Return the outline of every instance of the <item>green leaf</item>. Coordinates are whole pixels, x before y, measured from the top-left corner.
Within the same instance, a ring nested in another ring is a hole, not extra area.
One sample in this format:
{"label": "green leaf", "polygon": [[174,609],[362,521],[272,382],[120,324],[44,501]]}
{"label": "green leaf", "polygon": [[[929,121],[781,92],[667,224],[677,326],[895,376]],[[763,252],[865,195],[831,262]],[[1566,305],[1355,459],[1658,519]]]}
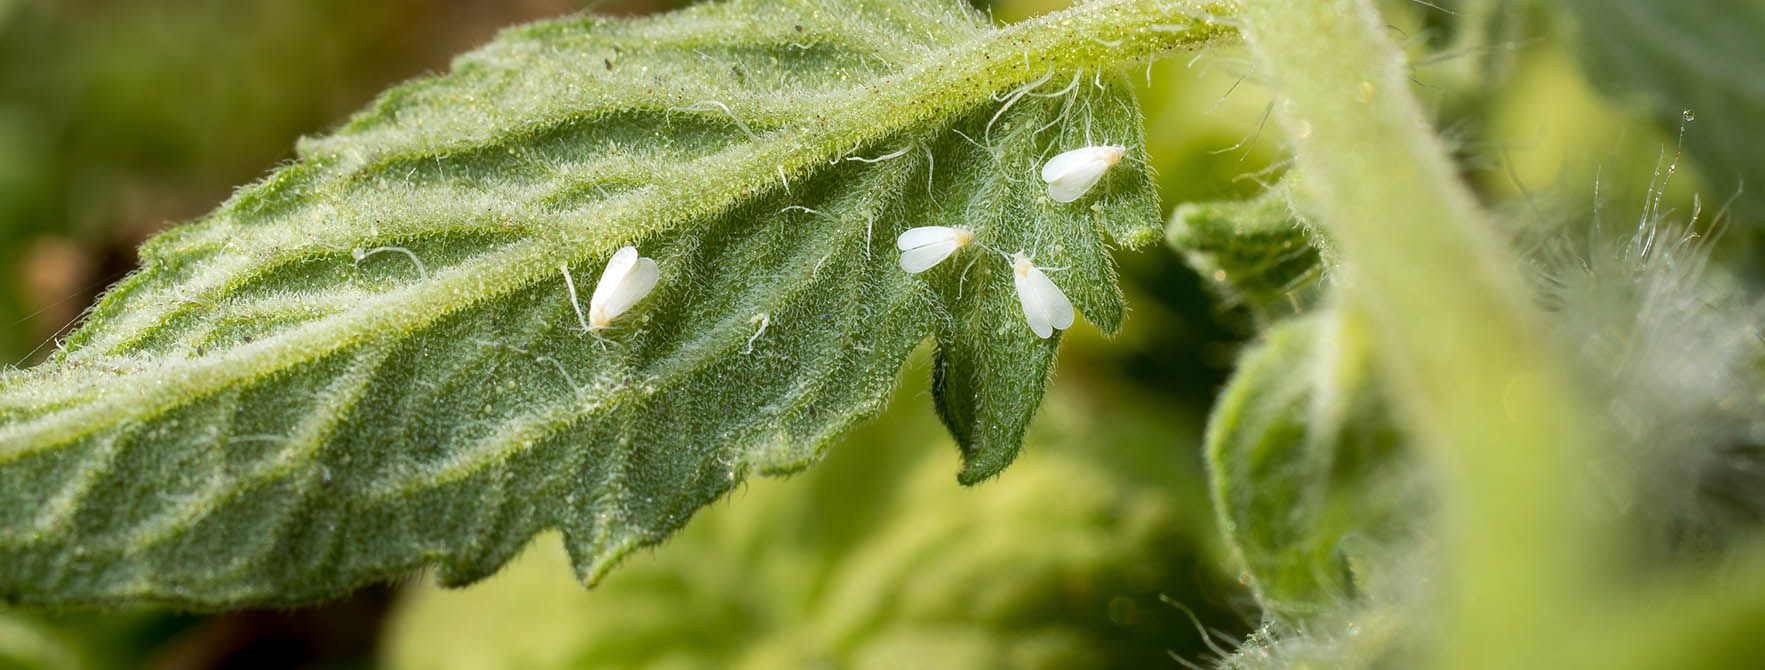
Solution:
{"label": "green leaf", "polygon": [[1765,113],[1765,46],[1758,37],[1765,33],[1765,3],[1724,0],[1678,0],[1668,3],[1651,0],[1572,0],[1555,6],[1572,20],[1589,79],[1614,96],[1639,108],[1667,130],[1685,126],[1684,144],[1707,176],[1707,185],[1723,199],[1738,192],[1741,211],[1753,217],[1765,215],[1765,190],[1755,187],[1765,183],[1765,165],[1758,158],[1765,150],[1765,134],[1757,125]]}
{"label": "green leaf", "polygon": [[[654,544],[752,473],[789,473],[812,463],[830,440],[880,407],[905,356],[929,335],[939,339],[938,405],[964,447],[966,482],[992,474],[1011,459],[1051,369],[1056,342],[1036,339],[1022,321],[1002,258],[975,245],[923,276],[898,270],[892,240],[910,225],[965,224],[991,250],[1033,252],[1093,324],[1112,332],[1123,310],[1102,236],[1135,245],[1156,237],[1156,202],[1142,165],[1137,108],[1105,66],[1231,34],[1227,27],[1188,16],[1199,6],[1110,0],[999,31],[960,2],[850,2],[831,12],[823,4],[757,0],[702,6],[644,21],[578,17],[517,28],[456,62],[453,73],[398,86],[332,136],[301,142],[299,160],[239,193],[210,216],[157,237],[142,248],[143,268],[108,294],[49,364],[0,376],[0,597],[37,603],[155,599],[196,606],[308,602],[433,564],[443,584],[464,584],[491,573],[541,529],[560,528],[579,577],[592,583],[633,548]],[[613,250],[630,243],[661,264],[659,288],[598,339],[580,334],[561,266],[586,289]],[[1095,141],[1122,142],[1134,151],[1088,198],[1063,206],[1045,199],[1035,168],[1055,151]]]}
{"label": "green leaf", "polygon": [[1267,333],[1267,341],[1245,355],[1209,421],[1205,445],[1216,511],[1231,548],[1265,612],[1288,623],[1332,602],[1355,594],[1355,573],[1393,538],[1399,523],[1419,517],[1414,475],[1398,451],[1399,437],[1373,387],[1371,341],[1360,325],[1332,310],[1281,323]]}
{"label": "green leaf", "polygon": [[1293,194],[1287,178],[1252,199],[1181,204],[1175,211],[1166,229],[1167,240],[1228,304],[1246,306],[1259,320],[1264,322],[1303,311],[1315,301],[1317,282],[1325,270],[1319,244],[1292,207]]}

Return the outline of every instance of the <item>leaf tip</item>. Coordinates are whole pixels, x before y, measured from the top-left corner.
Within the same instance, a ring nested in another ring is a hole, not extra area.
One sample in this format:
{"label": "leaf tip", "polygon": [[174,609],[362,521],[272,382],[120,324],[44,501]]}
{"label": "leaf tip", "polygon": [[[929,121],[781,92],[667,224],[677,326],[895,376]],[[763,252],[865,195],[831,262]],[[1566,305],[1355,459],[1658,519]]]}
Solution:
{"label": "leaf tip", "polygon": [[1021,441],[1006,443],[961,444],[963,464],[957,476],[958,483],[965,486],[974,486],[999,476],[1008,467],[1013,463],[1021,450]]}
{"label": "leaf tip", "polygon": [[1136,250],[1144,248],[1163,239],[1164,235],[1157,225],[1150,225],[1146,226],[1137,226],[1122,232],[1122,234],[1116,237],[1117,242],[1125,249]]}
{"label": "leaf tip", "polygon": [[564,542],[576,579],[586,588],[596,588],[628,554],[647,543],[637,537],[628,535],[617,538],[598,538],[585,542],[576,541],[570,534],[566,532]]}

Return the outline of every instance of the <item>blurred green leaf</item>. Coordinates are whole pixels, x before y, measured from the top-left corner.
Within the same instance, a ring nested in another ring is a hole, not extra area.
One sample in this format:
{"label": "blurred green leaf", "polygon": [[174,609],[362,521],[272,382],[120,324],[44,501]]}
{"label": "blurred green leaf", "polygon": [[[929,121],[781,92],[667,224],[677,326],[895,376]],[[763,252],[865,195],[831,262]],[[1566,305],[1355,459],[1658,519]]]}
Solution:
{"label": "blurred green leaf", "polygon": [[1415,478],[1398,454],[1399,438],[1373,386],[1371,342],[1363,328],[1333,310],[1281,323],[1266,333],[1267,341],[1245,355],[1209,420],[1206,443],[1215,507],[1223,530],[1266,613],[1288,623],[1356,593],[1356,572],[1392,537],[1393,528],[1424,513],[1410,486]]}
{"label": "blurred green leaf", "polygon": [[[938,405],[964,450],[964,482],[993,476],[1013,459],[1059,344],[1030,333],[997,250],[1022,250],[1051,266],[1081,312],[1108,333],[1123,317],[1103,236],[1133,245],[1155,239],[1158,208],[1148,175],[1131,159],[1081,202],[1054,204],[1034,176],[1045,157],[1101,136],[1139,147],[1139,115],[1120,85],[1074,72],[1230,34],[1230,30],[1156,3],[1105,2],[999,31],[960,2],[860,2],[837,14],[787,1],[709,4],[647,21],[571,18],[517,29],[458,61],[452,74],[399,86],[333,136],[303,142],[300,160],[237,195],[208,218],[161,235],[142,249],[144,269],[111,291],[51,362],[0,380],[0,595],[33,603],[150,599],[205,606],[313,601],[433,563],[448,585],[489,575],[540,529],[561,528],[579,577],[592,583],[633,548],[654,544],[751,473],[793,472],[811,463],[829,441],[880,406],[902,359],[924,338],[938,335]],[[588,279],[616,247],[637,243],[662,266],[659,290],[596,342],[576,331],[567,272]],[[902,229],[923,224],[964,224],[981,243],[924,276],[900,273],[891,241]],[[1179,30],[1136,30],[1154,20]],[[1028,96],[1044,83],[1061,95]]]}
{"label": "blurred green leaf", "polygon": [[79,653],[65,641],[57,638],[52,631],[23,615],[0,610],[0,668],[13,668],[47,670],[74,669],[84,667]]}
{"label": "blurred green leaf", "polygon": [[1765,163],[1758,159],[1765,151],[1765,132],[1758,127],[1765,110],[1765,3],[1747,0],[1572,0],[1551,4],[1573,20],[1584,63],[1593,83],[1621,100],[1640,108],[1668,130],[1686,124],[1685,146],[1706,174],[1709,187],[1724,198],[1739,191],[1739,205],[1751,216],[1765,215]]}
{"label": "blurred green leaf", "polygon": [[1253,199],[1188,203],[1178,206],[1166,230],[1167,240],[1228,304],[1245,306],[1263,322],[1298,313],[1315,300],[1317,281],[1325,270],[1318,244],[1292,208],[1292,190],[1284,179]]}

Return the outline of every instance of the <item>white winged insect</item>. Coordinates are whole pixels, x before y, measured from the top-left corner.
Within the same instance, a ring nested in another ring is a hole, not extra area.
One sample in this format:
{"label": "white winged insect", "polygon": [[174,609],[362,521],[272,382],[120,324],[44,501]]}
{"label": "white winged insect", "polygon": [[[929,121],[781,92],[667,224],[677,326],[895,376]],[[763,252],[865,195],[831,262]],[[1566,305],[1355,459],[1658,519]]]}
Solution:
{"label": "white winged insect", "polygon": [[915,274],[930,269],[973,241],[975,235],[967,229],[940,226],[912,227],[897,238],[897,246],[902,252],[899,262],[901,269],[910,274]]}
{"label": "white winged insect", "polygon": [[1111,145],[1099,145],[1070,150],[1055,156],[1044,165],[1041,174],[1042,178],[1048,185],[1048,196],[1056,202],[1067,203],[1079,199],[1092,189],[1109,169],[1119,163],[1126,153],[1126,147]]}
{"label": "white winged insect", "polygon": [[1030,328],[1040,338],[1049,338],[1054,329],[1066,330],[1074,323],[1074,307],[1060,288],[1049,279],[1042,269],[1034,265],[1028,256],[1020,252],[1010,257],[1014,274],[1015,288]]}
{"label": "white winged insect", "polygon": [[656,284],[659,276],[659,268],[653,259],[641,257],[635,247],[627,246],[620,249],[612,255],[591,297],[590,306],[586,327],[591,332],[603,330],[615,319],[649,294]]}

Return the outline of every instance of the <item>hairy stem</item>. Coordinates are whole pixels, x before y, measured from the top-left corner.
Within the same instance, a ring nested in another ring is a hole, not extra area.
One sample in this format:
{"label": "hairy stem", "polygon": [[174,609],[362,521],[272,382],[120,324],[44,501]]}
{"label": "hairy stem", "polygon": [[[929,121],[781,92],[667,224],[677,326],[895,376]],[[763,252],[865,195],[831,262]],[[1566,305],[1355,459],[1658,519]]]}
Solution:
{"label": "hairy stem", "polygon": [[1280,91],[1279,115],[1294,146],[1318,212],[1337,238],[1346,267],[1345,298],[1374,322],[1382,366],[1406,426],[1431,455],[1442,474],[1450,570],[1447,665],[1469,668],[1531,667],[1553,652],[1542,642],[1569,625],[1560,606],[1578,595],[1592,531],[1576,509],[1577,464],[1592,440],[1582,402],[1527,297],[1521,270],[1464,185],[1410,93],[1407,69],[1369,0],[1248,0],[1241,5],[1251,48]]}

